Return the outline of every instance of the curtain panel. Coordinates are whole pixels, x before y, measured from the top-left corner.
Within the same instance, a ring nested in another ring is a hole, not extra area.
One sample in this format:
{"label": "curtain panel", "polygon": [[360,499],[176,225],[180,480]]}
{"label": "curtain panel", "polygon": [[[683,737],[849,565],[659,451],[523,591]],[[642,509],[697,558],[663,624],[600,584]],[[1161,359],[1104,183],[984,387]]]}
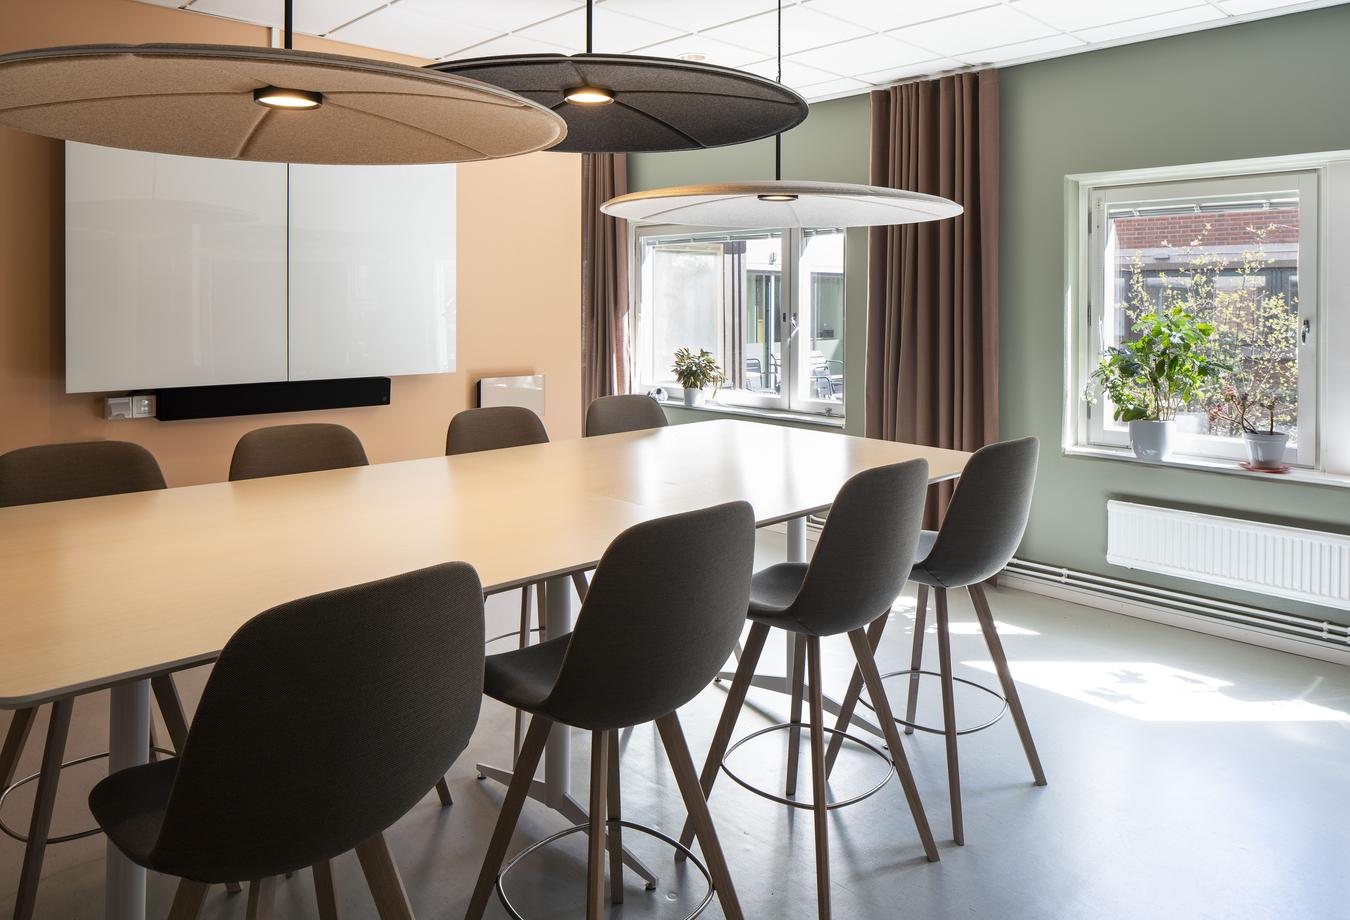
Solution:
{"label": "curtain panel", "polygon": [[[872,229],[868,238],[868,315],[865,413],[866,436],[969,451],[997,440],[999,434],[998,353],[998,94],[996,70],[988,70],[907,84],[871,93],[870,182],[877,185],[943,196],[963,205],[964,213],[955,219]],[[952,491],[945,483],[930,504],[929,525],[934,526]]]}
{"label": "curtain panel", "polygon": [[626,353],[629,315],[627,237],[626,222],[602,214],[599,207],[609,198],[628,193],[627,159],[625,154],[582,154],[582,213],[582,412],[596,397],[626,393],[628,386],[628,357]]}

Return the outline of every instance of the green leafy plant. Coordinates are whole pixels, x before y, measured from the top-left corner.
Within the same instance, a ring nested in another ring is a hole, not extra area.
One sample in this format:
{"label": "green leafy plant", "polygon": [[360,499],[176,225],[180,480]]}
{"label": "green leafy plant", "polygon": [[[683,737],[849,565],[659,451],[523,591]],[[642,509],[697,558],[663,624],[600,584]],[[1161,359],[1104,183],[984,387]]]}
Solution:
{"label": "green leafy plant", "polygon": [[715,395],[720,385],[726,382],[727,377],[718,365],[714,356],[703,348],[696,354],[683,345],[675,352],[673,371],[679,384],[686,389],[701,390],[713,385]]}
{"label": "green leafy plant", "polygon": [[1215,329],[1212,324],[1198,321],[1181,306],[1144,315],[1134,323],[1135,340],[1104,349],[1092,375],[1087,398],[1092,399],[1094,385],[1112,401],[1116,421],[1173,420],[1180,409],[1211,391],[1229,366],[1211,354],[1206,346]]}

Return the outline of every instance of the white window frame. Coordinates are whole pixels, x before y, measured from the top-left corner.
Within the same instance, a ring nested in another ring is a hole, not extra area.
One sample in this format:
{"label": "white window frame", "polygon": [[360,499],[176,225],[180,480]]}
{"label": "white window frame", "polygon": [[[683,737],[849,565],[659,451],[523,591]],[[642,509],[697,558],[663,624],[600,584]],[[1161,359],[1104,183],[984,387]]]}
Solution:
{"label": "white window frame", "polygon": [[[1299,284],[1299,317],[1308,324],[1300,342],[1299,444],[1288,449],[1285,462],[1307,470],[1350,471],[1350,441],[1343,450],[1327,453],[1327,394],[1350,382],[1350,368],[1328,358],[1330,322],[1319,321],[1319,308],[1330,290],[1343,294],[1350,289],[1350,266],[1339,270],[1325,257],[1332,237],[1327,224],[1344,239],[1350,216],[1328,220],[1328,200],[1350,199],[1350,154],[1336,153],[1066,177],[1065,398],[1063,448],[1068,452],[1090,452],[1101,448],[1117,450],[1122,458],[1129,458],[1127,434],[1109,422],[1109,407],[1100,402],[1091,406],[1081,397],[1103,346],[1106,298],[1106,210],[1113,202],[1179,199],[1298,189],[1300,205]],[[1240,439],[1205,438],[1203,451],[1186,456],[1184,442],[1178,462],[1244,459],[1245,453]]]}
{"label": "white window frame", "polygon": [[[800,318],[807,312],[798,301],[801,254],[806,235],[801,229],[722,230],[676,225],[642,225],[632,227],[629,236],[630,307],[632,312],[630,327],[635,392],[644,392],[659,386],[677,399],[684,393],[667,368],[648,368],[643,365],[652,351],[650,323],[645,322],[641,294],[643,287],[641,251],[645,240],[652,237],[721,240],[728,236],[749,233],[780,234],[779,263],[779,319],[785,334],[780,345],[780,392],[776,394],[724,388],[718,390],[717,403],[723,406],[843,419],[846,412],[846,399],[834,401],[799,394],[809,393],[808,381],[800,378],[809,373],[807,362],[800,360],[799,343],[811,341],[809,335],[797,335],[804,328]],[[845,268],[841,273],[843,302],[841,340],[847,342],[847,272]],[[847,253],[846,232],[841,229],[845,248]]]}

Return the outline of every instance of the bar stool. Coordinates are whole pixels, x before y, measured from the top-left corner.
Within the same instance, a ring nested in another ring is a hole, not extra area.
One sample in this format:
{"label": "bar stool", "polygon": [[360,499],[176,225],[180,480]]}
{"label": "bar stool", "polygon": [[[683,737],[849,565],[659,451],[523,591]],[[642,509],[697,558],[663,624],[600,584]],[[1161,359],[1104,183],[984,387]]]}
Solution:
{"label": "bar stool", "polygon": [[599,397],[591,401],[587,409],[585,423],[585,436],[589,437],[666,427],[668,423],[665,413],[656,401],[647,396],[634,394]]}
{"label": "bar stool", "polygon": [[[847,633],[857,662],[880,715],[890,755],[862,742],[897,772],[928,861],[940,859],[883,690],[866,628],[885,617],[907,578],[918,541],[928,480],[927,461],[917,460],[860,472],[845,483],[836,497],[810,563],[782,563],[755,574],[750,595],[749,615],[752,625],[701,775],[703,793],[710,794],[719,771],[725,771],[747,789],[784,805],[814,810],[818,913],[821,920],[830,917],[828,811],[863,799],[877,789],[843,802],[827,803],[825,734],[842,741],[846,724],[832,730],[824,728],[820,638]],[[791,720],[754,734],[786,729],[790,737],[786,798],[770,794],[734,776],[725,764],[730,739],[771,627],[784,629],[796,643]],[[813,791],[811,804],[795,802],[798,739],[802,727],[809,727]],[[809,700],[809,724],[800,722],[803,696]],[[693,829],[687,823],[679,841],[687,846]],[[803,657],[809,673],[803,688]]]}
{"label": "bar stool", "polygon": [[345,426],[323,423],[308,423],[266,427],[249,432],[238,440],[232,457],[229,474],[230,481],[236,481],[369,465],[362,443],[357,435]]}
{"label": "bar stool", "polygon": [[[744,919],[676,712],[706,687],[728,656],[744,624],[754,552],[754,515],[748,503],[736,502],[638,524],[617,537],[602,557],[571,634],[487,658],[485,693],[533,715],[465,920],[481,920],[494,887],[513,918],[521,916],[507,898],[501,880],[525,855],[561,837],[582,832],[589,833],[586,918],[596,920],[604,916],[604,860],[608,842],[611,902],[622,900],[622,831],[630,830],[656,837],[688,856],[688,850],[658,832],[621,818],[617,732],[654,720],[708,865],[693,860],[710,886],[694,918],[717,896],[728,920]],[[547,739],[555,725],[587,729],[592,736],[589,821],[536,843],[501,868]]]}
{"label": "bar stool", "polygon": [[[1036,786],[1048,783],[981,583],[1001,571],[1015,553],[1026,527],[1034,489],[1038,452],[1037,438],[1029,437],[988,445],[975,452],[964,469],[939,531],[924,531],[910,578],[919,584],[910,669],[883,674],[883,678],[909,676],[905,719],[895,719],[911,735],[915,729],[945,736],[953,833],[956,844],[965,844],[957,744],[958,736],[989,728],[1010,710]],[[969,592],[983,637],[995,666],[1002,693],[969,680],[953,677],[946,591],[965,587]],[[954,683],[967,684],[1001,699],[1004,706],[997,716],[979,725],[959,730],[955,721]],[[940,729],[921,725],[915,722],[919,679],[923,675],[940,677],[944,727]],[[921,670],[928,589],[935,590],[939,671]],[[851,718],[863,684],[856,672],[840,710],[839,725],[846,725]],[[832,764],[838,748],[832,743],[828,761]],[[880,637],[879,629],[871,641],[874,649]]]}
{"label": "bar stool", "polygon": [[[155,456],[138,444],[119,441],[90,441],[25,447],[0,455],[0,508],[163,489],[167,486]],[[14,711],[0,754],[0,806],[16,788],[36,779],[37,788],[29,831],[25,835],[0,822],[0,830],[26,845],[16,901],[15,918],[32,916],[47,844],[72,841],[98,833],[97,827],[53,838],[49,836],[61,770],[108,756],[106,751],[63,762],[74,702],[71,698],[53,704],[40,772],[15,782],[16,770],[37,715],[37,706]],[[154,693],[174,748],[179,751],[186,734],[186,721],[172,676],[162,675],[151,680]]]}
{"label": "bar stool", "polygon": [[275,877],[311,866],[323,918],[337,917],[330,859],[354,848],[382,919],[403,920],[414,915],[382,833],[424,796],[467,746],[480,713],[484,658],[482,589],[475,571],[465,563],[451,563],[286,603],[252,618],[229,640],[214,666],[180,757],[119,771],[93,787],[89,806],[113,843],[137,865],[181,878],[169,920],[195,920],[210,884],[237,878],[250,879],[248,918],[269,917]]}

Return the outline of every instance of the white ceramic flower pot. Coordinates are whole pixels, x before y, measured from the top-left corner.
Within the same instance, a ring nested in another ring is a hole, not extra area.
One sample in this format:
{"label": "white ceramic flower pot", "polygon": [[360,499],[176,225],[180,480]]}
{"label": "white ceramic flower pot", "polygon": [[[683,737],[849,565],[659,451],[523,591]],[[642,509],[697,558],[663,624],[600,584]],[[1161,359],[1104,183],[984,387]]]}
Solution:
{"label": "white ceramic flower pot", "polygon": [[1274,433],[1244,433],[1243,438],[1247,450],[1250,466],[1261,469],[1282,469],[1286,463],[1284,457],[1289,437],[1288,433],[1276,432]]}
{"label": "white ceramic flower pot", "polygon": [[1138,420],[1127,423],[1131,447],[1138,458],[1155,461],[1165,461],[1171,455],[1175,425],[1174,421]]}
{"label": "white ceramic flower pot", "polygon": [[705,392],[701,389],[695,389],[686,387],[683,391],[683,398],[685,406],[694,407],[703,405],[705,397]]}

